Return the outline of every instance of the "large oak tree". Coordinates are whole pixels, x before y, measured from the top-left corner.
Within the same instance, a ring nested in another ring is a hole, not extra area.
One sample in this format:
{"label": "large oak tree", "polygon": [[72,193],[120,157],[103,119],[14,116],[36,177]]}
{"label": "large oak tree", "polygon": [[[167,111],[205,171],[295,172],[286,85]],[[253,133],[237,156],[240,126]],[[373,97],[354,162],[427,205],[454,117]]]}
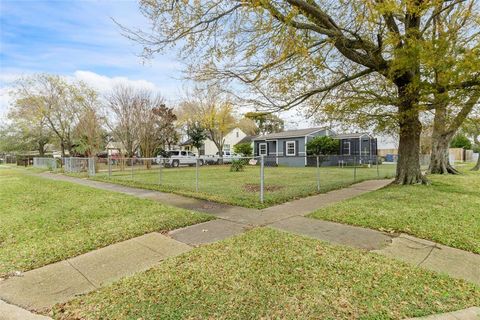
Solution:
{"label": "large oak tree", "polygon": [[[323,99],[338,88],[363,79],[371,83],[377,83],[393,91],[396,97],[388,107],[393,109],[399,135],[399,162],[397,168],[396,183],[407,184],[424,182],[419,163],[420,136],[422,129],[420,118],[422,99],[424,61],[425,55],[425,35],[432,30],[436,16],[446,12],[460,12],[470,21],[475,20],[474,10],[462,10],[467,7],[475,5],[473,1],[423,0],[334,0],[231,0],[180,1],[174,0],[144,0],[139,2],[141,11],[151,22],[151,30],[124,30],[127,36],[143,44],[145,56],[150,56],[176,45],[180,47],[180,54],[189,64],[192,77],[198,80],[230,81],[235,80],[248,86],[250,100],[256,92],[256,101],[278,109],[310,104],[321,104]],[[457,35],[469,36],[478,32],[460,30]]]}

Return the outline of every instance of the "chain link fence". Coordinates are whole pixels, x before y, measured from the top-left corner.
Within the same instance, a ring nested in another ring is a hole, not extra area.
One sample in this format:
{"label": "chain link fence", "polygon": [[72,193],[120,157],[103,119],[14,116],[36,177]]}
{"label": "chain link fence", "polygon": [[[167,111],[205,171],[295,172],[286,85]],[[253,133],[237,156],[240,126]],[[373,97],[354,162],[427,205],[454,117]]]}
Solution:
{"label": "chain link fence", "polygon": [[91,177],[94,176],[97,170],[96,164],[98,159],[94,158],[72,157],[57,158],[37,157],[33,157],[33,167],[47,169],[51,171],[62,171],[66,173],[80,174],[83,173]]}
{"label": "chain link fence", "polygon": [[33,160],[33,167],[40,168],[46,168],[50,170],[55,171],[57,168],[57,159],[53,158],[41,157],[34,157]]}
{"label": "chain link fence", "polygon": [[395,176],[396,163],[383,164],[378,156],[341,156],[337,155],[321,156],[270,156],[236,157],[216,157],[126,158],[111,157],[107,158],[92,158],[70,157],[59,159],[37,157],[33,159],[33,166],[53,170],[61,170],[66,173],[84,175],[100,180],[175,193],[221,202],[253,207],[261,207],[341,188],[365,180],[390,178]]}
{"label": "chain link fence", "polygon": [[382,164],[381,159],[375,156],[334,156],[296,156],[282,157],[270,156],[238,157],[215,159],[211,157],[189,158],[109,158],[97,159],[94,169],[86,162],[82,165],[90,176],[95,175],[95,179],[128,185],[182,194],[222,202],[256,207],[274,204],[347,186],[360,181],[395,177],[396,164]]}

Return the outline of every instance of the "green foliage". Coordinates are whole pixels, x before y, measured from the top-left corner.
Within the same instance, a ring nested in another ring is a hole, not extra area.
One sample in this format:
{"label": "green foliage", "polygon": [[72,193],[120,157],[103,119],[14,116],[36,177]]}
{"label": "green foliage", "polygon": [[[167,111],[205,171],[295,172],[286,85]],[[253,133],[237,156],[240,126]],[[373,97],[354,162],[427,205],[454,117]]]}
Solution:
{"label": "green foliage", "polygon": [[[191,79],[221,83],[239,82],[240,86],[235,88],[235,94],[260,110],[290,110],[296,107],[320,121],[331,123],[352,124],[363,128],[374,127],[378,130],[400,133],[401,155],[397,182],[406,184],[422,182],[418,160],[421,114],[430,106],[447,105],[445,113],[461,115],[457,121],[445,121],[449,126],[461,122],[471,105],[468,101],[478,85],[480,37],[476,34],[480,27],[480,12],[475,0],[459,1],[371,1],[367,0],[337,1],[342,5],[334,5],[327,0],[268,1],[140,1],[141,11],[155,28],[126,30],[129,38],[143,45],[147,57],[176,46]],[[254,113],[254,118],[261,122],[266,113]],[[455,111],[457,106],[463,108],[462,112]],[[271,129],[263,128],[265,133]]]}
{"label": "green foliage", "polygon": [[340,141],[327,136],[319,136],[321,137],[316,137],[309,141],[306,146],[308,155],[325,155],[338,154],[340,145]]}
{"label": "green foliage", "polygon": [[233,149],[236,154],[239,154],[247,157],[252,155],[253,153],[253,149],[250,143],[238,143],[240,144],[236,144]]}
{"label": "green foliage", "polygon": [[472,148],[472,144],[471,142],[464,134],[460,133],[456,135],[455,135],[450,144],[450,147],[453,148],[460,148],[467,149],[467,150]]}
{"label": "green foliage", "polygon": [[243,160],[244,159],[237,159],[239,160],[233,159],[230,168],[230,172],[239,172],[244,171],[244,167],[245,163]]}
{"label": "green foliage", "polygon": [[203,142],[207,137],[205,128],[201,126],[198,122],[194,122],[187,127],[187,135],[190,139],[193,142],[191,143],[195,148],[200,149],[203,144]]}
{"label": "green foliage", "polygon": [[280,132],[284,130],[284,121],[276,115],[270,113],[262,112],[249,112],[245,114],[246,118],[250,119],[255,122],[258,128],[260,134],[264,134]]}

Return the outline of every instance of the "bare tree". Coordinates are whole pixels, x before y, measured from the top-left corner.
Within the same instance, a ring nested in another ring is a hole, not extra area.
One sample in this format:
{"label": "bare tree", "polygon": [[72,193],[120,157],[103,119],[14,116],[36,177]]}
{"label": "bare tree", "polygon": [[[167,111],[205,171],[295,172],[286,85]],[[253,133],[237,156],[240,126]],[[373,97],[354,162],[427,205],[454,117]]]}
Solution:
{"label": "bare tree", "polygon": [[138,135],[139,148],[142,155],[142,157],[150,158],[154,156],[159,148],[164,146],[165,142],[165,137],[173,132],[169,130],[174,130],[172,122],[175,118],[171,110],[165,106],[165,102],[163,97],[159,95],[154,95],[151,91],[145,90],[137,92],[136,121],[139,127],[137,131]]}
{"label": "bare tree", "polygon": [[138,148],[139,144],[138,136],[139,126],[137,120],[138,109],[141,105],[141,102],[136,91],[133,87],[124,85],[117,85],[107,97],[107,107],[108,113],[106,117],[106,121],[107,125],[111,131],[113,137],[116,141],[121,142],[126,151],[126,156],[133,157]]}
{"label": "bare tree", "polygon": [[66,155],[67,149],[71,155],[74,151],[73,134],[74,129],[78,123],[79,116],[86,101],[90,101],[97,92],[80,82],[69,83],[66,79],[56,75],[40,74],[21,79],[16,82],[14,93],[16,98],[17,116],[23,114],[25,120],[27,115],[43,121],[54,134],[58,140],[61,148],[62,156]]}

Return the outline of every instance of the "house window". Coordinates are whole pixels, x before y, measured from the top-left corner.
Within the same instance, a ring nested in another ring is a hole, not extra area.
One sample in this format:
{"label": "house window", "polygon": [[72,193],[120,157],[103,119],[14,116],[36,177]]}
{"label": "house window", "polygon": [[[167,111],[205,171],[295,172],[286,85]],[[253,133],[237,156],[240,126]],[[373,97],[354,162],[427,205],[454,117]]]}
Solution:
{"label": "house window", "polygon": [[286,155],[289,156],[295,156],[296,152],[295,148],[296,146],[296,142],[294,141],[287,141],[286,144]]}
{"label": "house window", "polygon": [[239,136],[239,132],[237,130],[236,132],[236,136],[238,139]]}
{"label": "house window", "polygon": [[259,146],[259,155],[267,155],[267,144],[265,143],[260,143]]}
{"label": "house window", "polygon": [[362,142],[362,154],[367,155],[369,154],[369,141],[368,139],[364,139]]}
{"label": "house window", "polygon": [[224,152],[230,152],[230,144],[224,144],[223,149]]}
{"label": "house window", "polygon": [[350,155],[351,153],[350,141],[344,141],[343,144],[343,155]]}

